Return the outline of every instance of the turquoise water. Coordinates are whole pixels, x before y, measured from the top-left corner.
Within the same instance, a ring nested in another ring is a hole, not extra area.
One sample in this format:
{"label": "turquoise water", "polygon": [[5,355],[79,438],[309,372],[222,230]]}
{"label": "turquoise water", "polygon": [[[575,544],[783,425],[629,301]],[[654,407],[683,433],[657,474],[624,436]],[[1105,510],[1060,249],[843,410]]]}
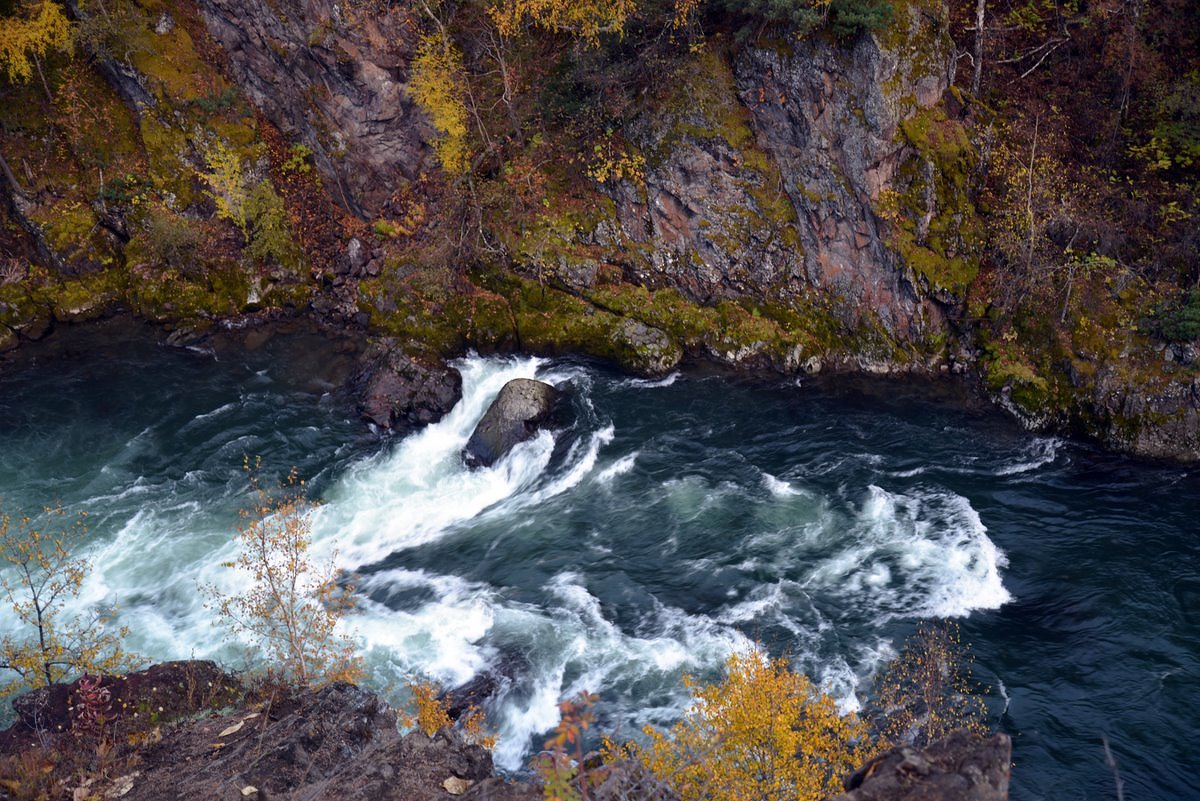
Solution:
{"label": "turquoise water", "polygon": [[[489,712],[502,735],[498,761],[516,769],[556,718],[558,699],[584,689],[601,693],[601,723],[622,732],[674,719],[685,703],[678,681],[684,671],[715,676],[727,654],[760,641],[826,683],[848,708],[862,699],[872,675],[922,618],[956,616],[973,651],[995,726],[1014,735],[1014,799],[1115,798],[1100,739],[1110,739],[1129,799],[1198,798],[1191,744],[1200,734],[1200,580],[1195,515],[1200,478],[1190,470],[1136,463],[1057,439],[1033,436],[942,383],[822,379],[797,383],[689,373],[654,382],[629,379],[588,364],[530,359],[464,359],[464,399],[444,421],[404,440],[381,439],[362,427],[340,386],[349,364],[335,346],[307,335],[277,336],[251,352],[231,346],[191,351],[164,348],[147,332],[118,328],[56,334],[55,352],[0,373],[0,493],[9,512],[59,501],[70,511],[88,511],[90,534],[79,546],[94,567],[79,605],[116,604],[138,650],[155,659],[208,655],[243,665],[246,653],[213,626],[196,585],[237,586],[238,578],[219,565],[232,555],[230,536],[248,499],[242,456],[258,456],[278,475],[295,465],[323,504],[314,521],[314,550],[359,575],[359,605],[348,622],[380,686],[418,670],[452,685],[490,668],[504,677]],[[577,418],[571,429],[538,435],[492,469],[468,473],[456,455],[496,390],[511,377],[535,375],[571,390]]]}

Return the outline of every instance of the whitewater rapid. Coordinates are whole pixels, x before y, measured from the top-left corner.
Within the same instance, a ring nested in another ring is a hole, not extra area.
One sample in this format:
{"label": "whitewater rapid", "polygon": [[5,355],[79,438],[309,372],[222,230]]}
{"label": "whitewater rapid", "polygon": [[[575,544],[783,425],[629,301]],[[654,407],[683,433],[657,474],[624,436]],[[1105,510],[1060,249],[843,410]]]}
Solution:
{"label": "whitewater rapid", "polygon": [[[629,733],[646,724],[668,724],[688,703],[679,679],[685,673],[716,676],[727,657],[763,638],[829,687],[849,709],[858,705],[861,684],[894,650],[883,630],[892,620],[955,616],[998,607],[1010,600],[1002,576],[1006,561],[968,500],[935,483],[888,489],[885,475],[863,485],[822,488],[775,465],[769,473],[730,446],[711,443],[693,410],[679,419],[686,431],[666,430],[639,440],[627,433],[611,411],[595,401],[597,374],[587,367],[537,359],[469,357],[456,364],[463,377],[463,398],[442,421],[362,456],[332,451],[340,466],[315,464],[321,501],[312,518],[313,556],[354,577],[356,604],[342,631],[360,644],[376,687],[394,687],[415,674],[453,686],[489,670],[501,678],[487,713],[501,735],[495,760],[503,768],[518,769],[538,739],[558,722],[558,701],[586,690],[599,693],[604,721]],[[194,415],[170,434],[185,437],[202,456],[197,464],[174,463],[165,475],[140,474],[137,455],[163,445],[165,434],[153,425],[132,435],[81,489],[71,507],[90,506],[98,536],[81,545],[93,570],[71,613],[100,605],[118,608],[118,621],[133,630],[130,647],[154,659],[209,657],[250,668],[254,658],[218,628],[198,586],[236,592],[246,579],[221,565],[235,557],[230,511],[247,499],[237,469],[220,469],[223,460],[237,463],[263,438],[242,419],[247,404],[268,409],[270,397],[250,386],[237,397]],[[467,470],[459,453],[490,401],[508,380],[534,377],[558,385],[573,397],[576,421],[565,430],[541,432],[490,468]],[[605,400],[679,389],[680,376],[655,381],[605,378]],[[314,427],[294,421],[285,435],[303,448]],[[9,611],[0,611],[0,633],[16,627]],[[1034,469],[1014,462],[999,470]]]}

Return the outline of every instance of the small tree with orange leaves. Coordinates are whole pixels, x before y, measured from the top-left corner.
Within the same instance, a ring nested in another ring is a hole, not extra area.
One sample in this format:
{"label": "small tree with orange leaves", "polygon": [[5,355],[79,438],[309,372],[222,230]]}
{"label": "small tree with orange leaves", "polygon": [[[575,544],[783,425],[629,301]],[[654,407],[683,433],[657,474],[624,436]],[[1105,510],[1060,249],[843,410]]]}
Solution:
{"label": "small tree with orange leaves", "polygon": [[[9,605],[21,630],[0,635],[0,675],[9,671],[15,680],[0,686],[0,697],[57,683],[80,673],[109,674],[122,672],[134,666],[136,661],[121,648],[121,641],[128,632],[124,627],[110,629],[111,611],[98,610],[82,617],[63,615],[64,607],[71,598],[78,597],[88,573],[86,560],[70,556],[69,542],[81,536],[84,530],[82,520],[59,531],[42,531],[28,517],[15,521],[0,511],[0,599]],[[45,509],[50,519],[64,515],[60,508]]]}
{"label": "small tree with orange leaves", "polygon": [[877,677],[874,696],[868,710],[875,723],[881,744],[925,746],[961,728],[981,736],[988,733],[985,704],[970,676],[970,657],[960,640],[959,628],[952,620],[920,622],[899,654]]}
{"label": "small tree with orange leaves", "polygon": [[235,633],[246,635],[262,650],[271,668],[278,668],[286,679],[300,686],[319,686],[335,681],[358,681],[364,674],[364,666],[352,640],[336,632],[337,625],[352,605],[348,588],[339,585],[333,562],[314,564],[309,556],[313,504],[304,495],[303,484],[294,471],[289,474],[282,497],[276,498],[262,488],[247,463],[255,499],[254,507],[242,512],[247,522],[238,529],[239,556],[223,566],[240,569],[253,579],[247,591],[225,596],[212,586],[204,588],[221,620]]}
{"label": "small tree with orange leaves", "polygon": [[757,650],[728,659],[726,680],[702,687],[689,677],[684,680],[693,693],[693,707],[686,716],[667,733],[647,728],[650,744],[637,752],[648,769],[672,788],[682,801],[816,801],[841,792],[841,779],[873,753],[866,726],[855,716],[840,714],[833,698],[813,685],[807,677],[792,672],[785,659],[772,659]]}
{"label": "small tree with orange leaves", "polygon": [[[401,725],[417,728],[428,736],[432,736],[445,727],[454,727],[456,723],[450,716],[447,702],[440,688],[435,683],[414,680],[409,682],[410,700],[408,707],[400,712]],[[496,734],[488,729],[483,711],[477,706],[470,706],[457,720],[457,725],[464,739],[469,743],[479,745],[488,750],[493,749],[496,743]]]}

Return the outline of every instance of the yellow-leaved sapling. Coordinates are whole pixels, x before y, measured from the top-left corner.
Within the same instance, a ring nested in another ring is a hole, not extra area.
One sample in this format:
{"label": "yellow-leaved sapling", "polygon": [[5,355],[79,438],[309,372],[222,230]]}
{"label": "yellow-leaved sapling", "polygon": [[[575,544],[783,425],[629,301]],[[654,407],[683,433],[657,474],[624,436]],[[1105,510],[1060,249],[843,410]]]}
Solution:
{"label": "yellow-leaved sapling", "polygon": [[670,787],[681,801],[817,801],[842,792],[842,779],[875,752],[866,725],[853,714],[842,714],[833,698],[802,675],[791,671],[786,659],[773,659],[758,650],[729,657],[726,678],[717,684],[701,685],[690,677],[684,677],[694,702],[684,718],[666,733],[648,727],[649,745],[634,750],[648,769]]}
{"label": "yellow-leaved sapling", "polygon": [[[86,559],[72,557],[70,550],[86,533],[82,518],[55,531],[44,531],[28,518],[14,520],[0,511],[0,590],[17,626],[0,636],[0,669],[10,680],[0,686],[0,698],[62,682],[83,674],[107,675],[121,674],[136,666],[136,660],[122,649],[122,641],[129,633],[125,627],[112,628],[113,609],[92,609],[82,614],[69,615],[65,610],[70,601],[79,597],[89,572]],[[45,509],[46,518],[52,522],[65,516],[61,508]]]}
{"label": "yellow-leaved sapling", "polygon": [[950,620],[921,622],[900,653],[877,677],[874,695],[868,708],[869,715],[873,718],[882,746],[911,745],[922,747],[962,728],[980,736],[988,733],[985,704],[970,676],[970,658],[961,643],[958,625]]}
{"label": "yellow-leaved sapling", "polygon": [[304,482],[292,470],[278,498],[263,488],[246,460],[255,501],[253,507],[242,512],[245,521],[237,533],[238,556],[224,566],[242,571],[250,584],[244,591],[225,595],[212,585],[203,588],[222,624],[257,648],[269,668],[279,673],[287,681],[300,687],[319,686],[338,681],[358,682],[364,675],[364,664],[353,640],[338,631],[338,624],[352,607],[351,587],[341,584],[331,556],[329,562],[315,563],[310,555],[312,502],[304,495]]}
{"label": "yellow-leaved sapling", "polygon": [[[413,680],[407,686],[410,694],[408,708],[400,712],[401,724],[406,727],[414,727],[431,737],[444,728],[456,726],[450,715],[448,702],[438,686],[431,682]],[[483,710],[473,704],[457,719],[458,728],[465,740],[489,750],[495,748],[496,734],[488,729]]]}

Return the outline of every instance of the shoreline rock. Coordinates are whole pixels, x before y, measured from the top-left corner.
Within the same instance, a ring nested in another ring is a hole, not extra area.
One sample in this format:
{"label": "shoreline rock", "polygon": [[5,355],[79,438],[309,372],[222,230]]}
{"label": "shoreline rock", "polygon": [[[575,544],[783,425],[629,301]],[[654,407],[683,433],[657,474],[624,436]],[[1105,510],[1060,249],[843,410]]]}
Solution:
{"label": "shoreline rock", "polygon": [[924,748],[898,747],[874,758],[845,779],[846,793],[835,797],[832,801],[963,801],[1005,801],[1008,797],[1011,766],[1011,737],[1001,733],[987,738],[961,730]]}
{"label": "shoreline rock", "polygon": [[363,419],[383,429],[404,432],[439,421],[462,397],[462,379],[458,371],[440,361],[420,358],[406,353],[395,339],[374,340],[360,359],[361,369],[351,382]]}

